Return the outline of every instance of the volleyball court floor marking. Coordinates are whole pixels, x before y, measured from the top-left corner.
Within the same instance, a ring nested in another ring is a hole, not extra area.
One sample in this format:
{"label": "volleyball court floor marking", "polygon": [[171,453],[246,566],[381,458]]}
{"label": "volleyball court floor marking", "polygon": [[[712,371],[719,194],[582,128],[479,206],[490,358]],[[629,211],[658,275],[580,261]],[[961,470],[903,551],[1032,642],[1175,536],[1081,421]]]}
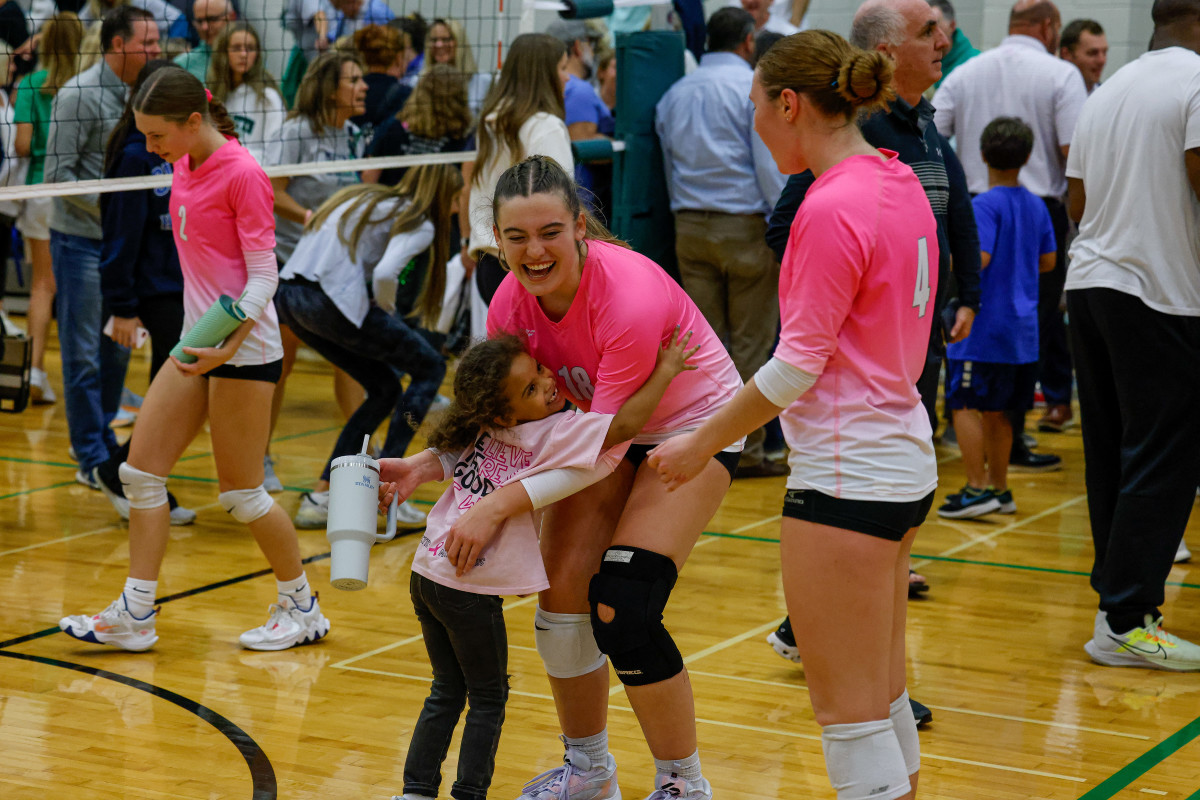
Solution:
{"label": "volleyball court floor marking", "polygon": [[[922,749],[922,757],[931,760],[948,762],[1007,772],[1025,774],[1078,783],[1086,782],[1085,778],[988,762],[936,755]],[[333,665],[333,667],[378,676],[430,683],[432,678],[427,675],[418,675],[352,666],[352,662],[408,644],[420,641],[422,637],[417,635]],[[730,729],[750,731],[793,739],[820,742],[820,735],[802,733],[781,728],[749,725],[697,717],[697,723]],[[685,663],[689,663],[774,629],[779,624],[777,620],[769,624],[760,626],[728,639],[714,646],[690,655],[684,658]],[[553,697],[547,694],[510,689],[510,695],[553,703]],[[629,706],[609,702],[609,710],[633,713],[633,709]],[[692,672],[694,674],[734,680],[739,678],[717,673]],[[510,649],[535,652],[535,648],[509,644]],[[624,691],[619,684],[610,691],[611,696]]]}

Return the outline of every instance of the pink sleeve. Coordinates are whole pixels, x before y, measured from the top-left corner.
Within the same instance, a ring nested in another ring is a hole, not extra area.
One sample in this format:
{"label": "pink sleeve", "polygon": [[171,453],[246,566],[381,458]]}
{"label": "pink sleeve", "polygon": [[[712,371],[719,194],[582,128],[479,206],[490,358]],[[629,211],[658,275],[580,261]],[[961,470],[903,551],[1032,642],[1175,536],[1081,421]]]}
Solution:
{"label": "pink sleeve", "polygon": [[855,211],[822,203],[814,208],[803,207],[792,229],[781,270],[780,284],[781,332],[775,356],[791,366],[819,376],[838,345],[838,335],[851,309],[873,245],[874,233],[873,225],[857,216]]}
{"label": "pink sleeve", "polygon": [[234,214],[241,250],[246,251],[274,250],[275,244],[274,191],[265,173],[255,163],[254,168],[237,169],[228,179],[228,195]]}
{"label": "pink sleeve", "polygon": [[646,287],[627,287],[620,297],[603,304],[594,318],[603,323],[596,336],[601,355],[595,378],[595,388],[590,407],[590,411],[608,414],[616,414],[628,398],[641,387],[654,369],[666,326],[667,304],[663,302],[656,287],[649,283]]}

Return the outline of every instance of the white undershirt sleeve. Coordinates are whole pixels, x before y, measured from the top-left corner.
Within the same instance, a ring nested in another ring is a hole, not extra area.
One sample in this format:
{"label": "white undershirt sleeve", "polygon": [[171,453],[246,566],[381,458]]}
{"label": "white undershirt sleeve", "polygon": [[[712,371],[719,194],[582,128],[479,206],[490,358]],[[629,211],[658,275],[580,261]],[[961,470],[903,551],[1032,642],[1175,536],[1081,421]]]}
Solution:
{"label": "white undershirt sleeve", "polygon": [[278,267],[274,250],[243,251],[247,270],[247,282],[238,304],[250,319],[258,320],[274,296],[278,283]]}
{"label": "white undershirt sleeve", "polygon": [[758,389],[768,401],[781,408],[787,408],[814,385],[818,377],[776,358],[773,357],[757,371],[753,379]]}
{"label": "white undershirt sleeve", "polygon": [[612,465],[599,461],[593,468],[562,468],[549,470],[526,477],[520,480],[528,494],[535,510],[550,505],[595,483],[609,475],[613,469]]}

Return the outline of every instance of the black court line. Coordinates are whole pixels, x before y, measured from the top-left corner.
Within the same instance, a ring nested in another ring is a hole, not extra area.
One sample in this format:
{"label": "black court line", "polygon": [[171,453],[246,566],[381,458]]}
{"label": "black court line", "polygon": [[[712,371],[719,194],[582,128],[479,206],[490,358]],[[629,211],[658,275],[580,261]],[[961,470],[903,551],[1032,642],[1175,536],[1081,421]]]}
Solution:
{"label": "black court line", "polygon": [[147,693],[154,697],[168,701],[195,715],[216,729],[234,745],[244,758],[249,768],[252,782],[252,800],[277,800],[278,788],[275,773],[267,755],[252,737],[233,722],[209,708],[169,690],[131,677],[84,665],[28,654],[0,651],[1,656],[77,671],[116,682]]}

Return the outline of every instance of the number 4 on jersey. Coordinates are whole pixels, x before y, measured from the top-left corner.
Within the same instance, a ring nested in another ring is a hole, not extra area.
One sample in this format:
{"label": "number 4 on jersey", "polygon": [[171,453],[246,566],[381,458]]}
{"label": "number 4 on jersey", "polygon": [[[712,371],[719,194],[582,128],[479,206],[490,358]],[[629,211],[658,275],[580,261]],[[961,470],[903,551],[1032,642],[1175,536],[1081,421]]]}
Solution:
{"label": "number 4 on jersey", "polygon": [[913,299],[913,308],[919,308],[919,317],[924,317],[931,294],[929,264],[929,255],[926,237],[921,237],[918,241],[918,258],[916,282]]}

